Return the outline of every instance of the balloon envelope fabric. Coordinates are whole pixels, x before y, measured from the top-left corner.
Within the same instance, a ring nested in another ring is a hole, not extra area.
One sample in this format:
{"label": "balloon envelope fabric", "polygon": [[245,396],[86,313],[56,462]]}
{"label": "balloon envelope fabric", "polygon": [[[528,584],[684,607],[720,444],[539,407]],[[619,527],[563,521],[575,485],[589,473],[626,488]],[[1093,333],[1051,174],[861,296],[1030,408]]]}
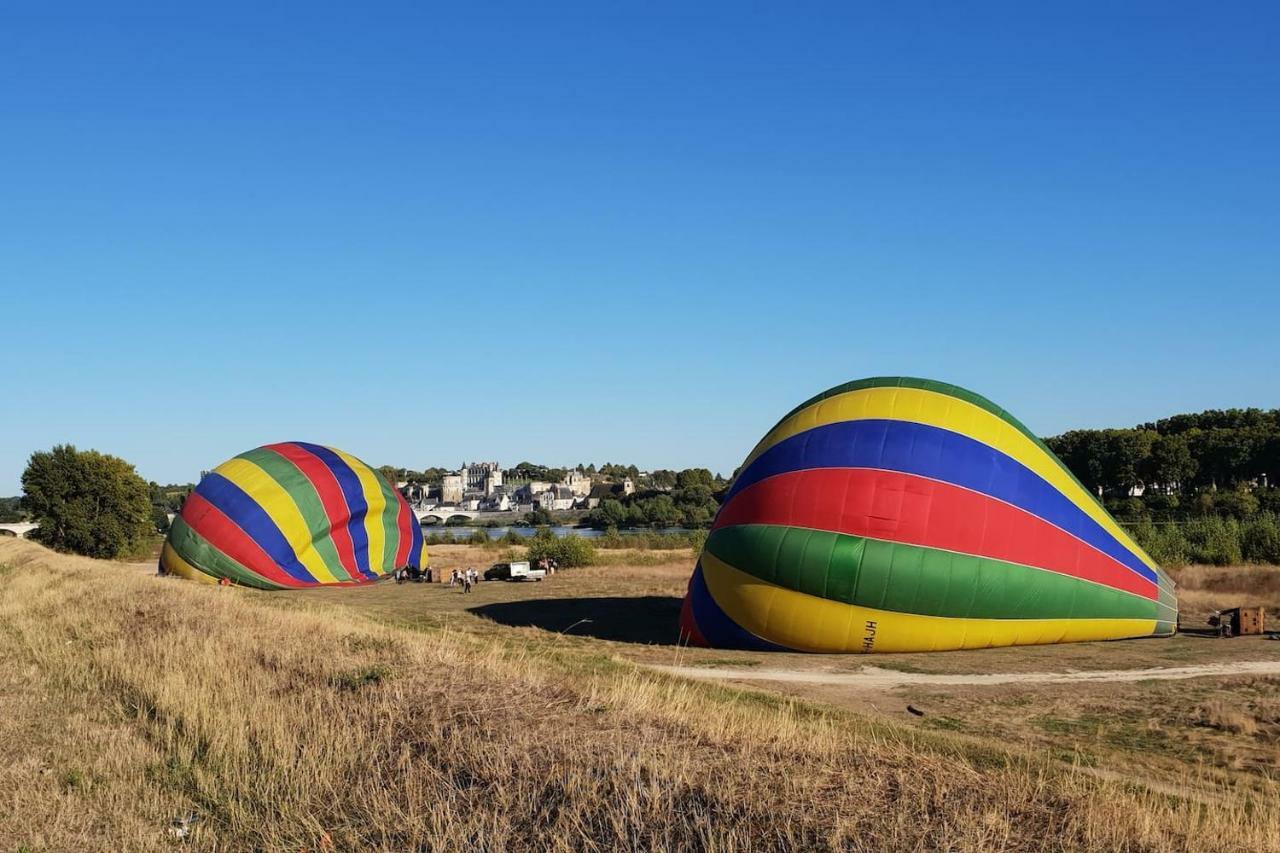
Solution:
{"label": "balloon envelope fabric", "polygon": [[852,381],[809,400],[783,418],[751,452],[725,497],[693,573],[681,615],[682,634],[690,643],[727,648],[822,652],[913,652],[1173,635],[1176,629],[1177,605],[1173,583],[1039,439],[1009,414],[977,394],[938,381],[893,377]]}
{"label": "balloon envelope fabric", "polygon": [[402,496],[374,468],[339,450],[302,441],[266,445],[236,456],[205,475],[173,521],[160,557],[161,572],[206,581],[221,579],[265,589],[275,589],[369,583],[401,567],[423,567],[425,552],[420,523]]}

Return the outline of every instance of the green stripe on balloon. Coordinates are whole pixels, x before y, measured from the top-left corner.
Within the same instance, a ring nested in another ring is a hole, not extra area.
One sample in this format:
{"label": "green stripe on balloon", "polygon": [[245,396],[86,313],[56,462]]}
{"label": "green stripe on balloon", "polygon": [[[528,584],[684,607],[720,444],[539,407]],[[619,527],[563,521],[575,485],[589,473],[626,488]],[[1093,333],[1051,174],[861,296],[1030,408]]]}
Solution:
{"label": "green stripe on balloon", "polygon": [[382,559],[382,573],[394,572],[399,566],[394,565],[402,536],[399,526],[399,506],[398,495],[392,488],[380,471],[370,468],[382,492],[385,503],[382,513],[382,519],[384,530],[384,543]]}
{"label": "green stripe on balloon", "polygon": [[225,577],[244,585],[271,590],[288,588],[266,579],[245,567],[212,545],[189,526],[179,514],[172,522],[168,536],[170,544],[181,557],[194,567],[215,577]]}
{"label": "green stripe on balloon", "polygon": [[776,585],[825,599],[890,611],[944,617],[1005,619],[1092,618],[1157,619],[1157,601],[1087,581],[1019,564],[918,546],[804,528],[751,524],[722,528],[711,533],[704,547],[714,556],[746,573]]}

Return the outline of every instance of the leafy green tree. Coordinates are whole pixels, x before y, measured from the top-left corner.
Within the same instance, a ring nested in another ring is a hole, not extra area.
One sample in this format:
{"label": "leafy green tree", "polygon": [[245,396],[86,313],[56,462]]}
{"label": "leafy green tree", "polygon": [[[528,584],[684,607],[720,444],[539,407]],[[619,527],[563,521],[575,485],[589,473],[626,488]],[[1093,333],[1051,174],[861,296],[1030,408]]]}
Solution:
{"label": "leafy green tree", "polygon": [[23,495],[22,507],[39,526],[32,537],[52,548],[97,558],[114,559],[141,552],[155,532],[148,483],[139,476],[132,465],[117,457],[92,451],[79,451],[71,445],[58,445],[51,450],[34,452],[22,476]]}
{"label": "leafy green tree", "polygon": [[602,529],[617,528],[626,524],[627,518],[627,509],[616,499],[604,499],[593,512],[589,523],[593,526]]}
{"label": "leafy green tree", "polygon": [[1140,430],[1105,430],[1102,439],[1102,472],[1101,481],[1107,491],[1120,496],[1128,495],[1131,490],[1143,482],[1140,471],[1158,436],[1154,431]]}
{"label": "leafy green tree", "polygon": [[170,527],[170,521],[168,515],[168,509],[162,505],[152,504],[151,511],[152,522],[157,532],[161,534],[167,534]]}
{"label": "leafy green tree", "polygon": [[643,503],[643,509],[646,522],[655,527],[666,526],[673,526],[679,524],[683,518],[683,514],[676,505],[672,497],[666,494],[658,494]]}
{"label": "leafy green tree", "polygon": [[676,472],[666,469],[660,469],[652,472],[650,480],[654,489],[667,490],[674,488],[677,481],[677,476]]}
{"label": "leafy green tree", "polygon": [[676,487],[683,489],[698,485],[707,486],[710,490],[715,488],[715,479],[710,471],[705,468],[692,468],[680,471],[676,478]]}
{"label": "leafy green tree", "polygon": [[533,526],[543,526],[552,524],[554,519],[550,511],[541,507],[539,507],[525,514],[525,522]]}
{"label": "leafy green tree", "polygon": [[20,508],[21,497],[14,497],[0,498],[0,523],[12,523],[24,521],[24,516]]}
{"label": "leafy green tree", "polygon": [[1149,484],[1157,484],[1167,490],[1176,490],[1184,488],[1192,482],[1199,467],[1192,453],[1186,437],[1182,435],[1168,435],[1158,437],[1152,444],[1149,457],[1145,461],[1142,467],[1142,474],[1145,482]]}

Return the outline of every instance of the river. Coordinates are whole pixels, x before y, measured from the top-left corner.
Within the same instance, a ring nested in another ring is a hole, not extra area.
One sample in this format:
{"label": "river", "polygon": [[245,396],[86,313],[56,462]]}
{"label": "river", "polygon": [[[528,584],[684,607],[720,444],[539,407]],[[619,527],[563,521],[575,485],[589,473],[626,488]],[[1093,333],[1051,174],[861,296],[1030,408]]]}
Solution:
{"label": "river", "polygon": [[[525,538],[532,537],[537,531],[536,527],[507,526],[488,528],[462,526],[422,525],[423,534],[427,537],[434,535],[445,537],[451,536],[455,539],[467,539],[476,531],[484,532],[492,539],[502,539],[510,530]],[[581,528],[561,526],[553,526],[549,528],[556,537],[575,535],[585,538],[597,538],[604,535],[605,531],[588,528]],[[623,536],[641,534],[677,535],[692,533],[690,529],[678,527],[658,528],[623,529],[618,531]]]}

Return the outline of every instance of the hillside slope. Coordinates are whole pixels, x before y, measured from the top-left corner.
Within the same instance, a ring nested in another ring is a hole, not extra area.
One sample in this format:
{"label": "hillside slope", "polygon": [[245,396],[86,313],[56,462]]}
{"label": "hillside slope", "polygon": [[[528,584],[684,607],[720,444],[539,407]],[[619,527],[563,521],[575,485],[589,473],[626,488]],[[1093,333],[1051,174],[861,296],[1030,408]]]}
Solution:
{"label": "hillside slope", "polygon": [[[1259,851],[1279,848],[1276,798],[1169,796],[1179,780],[1159,780],[1159,792],[941,733],[921,732],[824,706],[684,680],[566,646],[517,644],[494,636],[387,626],[337,607],[286,609],[267,604],[263,593],[162,579],[126,566],[58,555],[30,542],[4,540],[0,553],[0,753],[14,758],[0,765],[0,847],[7,849],[167,849],[183,831],[196,849],[585,849],[906,848],[1171,850],[1202,848],[1204,837],[1228,837]],[[185,830],[172,821],[194,816]]]}

